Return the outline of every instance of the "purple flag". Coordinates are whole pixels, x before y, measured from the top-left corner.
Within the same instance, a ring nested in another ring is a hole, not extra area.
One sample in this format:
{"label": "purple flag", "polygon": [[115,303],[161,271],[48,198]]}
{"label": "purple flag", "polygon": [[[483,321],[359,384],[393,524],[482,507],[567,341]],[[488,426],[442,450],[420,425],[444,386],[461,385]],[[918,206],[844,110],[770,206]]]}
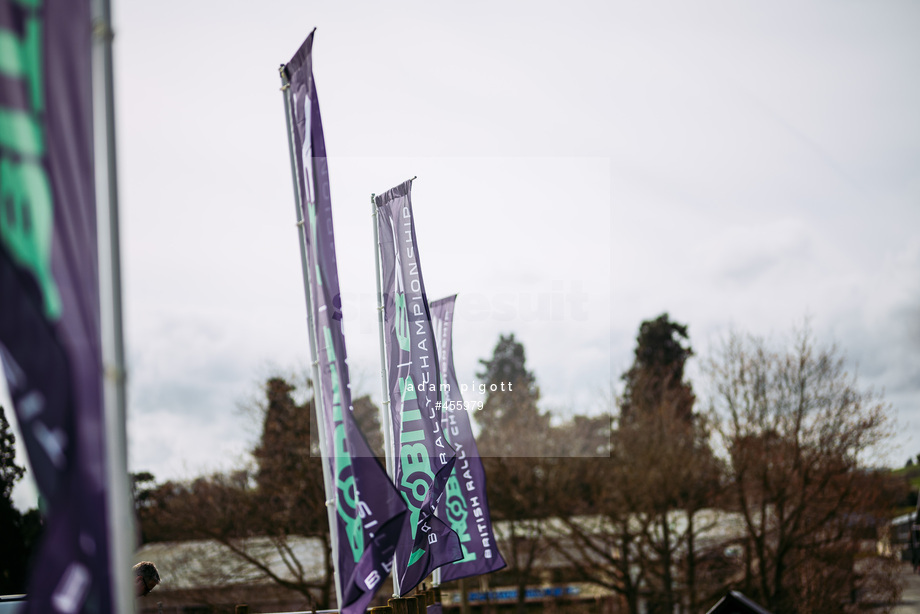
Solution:
{"label": "purple flag", "polygon": [[463,400],[453,363],[452,342],[452,326],[456,294],[429,304],[437,342],[443,403],[443,422],[446,436],[456,451],[457,461],[446,485],[446,496],[438,508],[438,516],[447,521],[460,538],[463,558],[441,568],[441,581],[445,582],[471,576],[494,572],[506,566],[497,546],[492,528],[486,493],[486,477],[473,435],[469,416]]}
{"label": "purple flag", "polygon": [[83,0],[36,0],[32,2],[0,1],[0,34],[4,46],[0,80],[0,359],[38,488],[47,505],[43,539],[32,565],[26,612],[112,612],[116,610],[107,529],[112,513],[105,497],[107,492],[99,289],[93,154],[90,2]]}
{"label": "purple flag", "polygon": [[411,180],[376,197],[378,231],[384,304],[387,372],[396,469],[394,481],[408,506],[407,530],[412,539],[403,539],[397,549],[396,563],[400,592],[404,594],[419,584],[432,570],[461,558],[459,538],[449,526],[435,516],[435,510],[455,461],[455,452],[444,436],[441,425],[441,397],[438,385],[438,357],[420,265],[410,196]]}
{"label": "purple flag", "polygon": [[406,513],[406,507],[354,420],[342,323],[342,311],[336,260],[326,153],[317,95],[312,72],[312,32],[283,71],[290,83],[294,122],[293,132],[297,181],[302,203],[307,245],[309,290],[311,297],[320,372],[322,401],[326,430],[321,436],[325,438],[330,470],[335,483],[336,523],[334,538],[338,547],[338,567],[342,597],[341,611],[345,614],[362,613],[389,572]]}

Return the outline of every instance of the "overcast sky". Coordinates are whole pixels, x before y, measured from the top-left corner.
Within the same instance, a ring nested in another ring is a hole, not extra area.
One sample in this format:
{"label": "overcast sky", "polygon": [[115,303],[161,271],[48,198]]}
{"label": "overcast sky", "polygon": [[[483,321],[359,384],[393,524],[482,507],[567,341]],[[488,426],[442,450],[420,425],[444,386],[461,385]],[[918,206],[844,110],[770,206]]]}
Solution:
{"label": "overcast sky", "polygon": [[314,26],[314,67],[326,137],[352,391],[380,397],[371,198],[411,177],[422,270],[430,299],[459,292],[453,341],[459,380],[474,384],[479,358],[488,358],[500,333],[513,332],[524,345],[548,410],[597,412],[605,390],[629,365],[639,324],[665,311],[688,328],[697,357],[704,357],[731,329],[780,337],[808,317],[817,338],[844,350],[862,385],[883,389],[900,425],[886,460],[897,466],[920,451],[920,53],[920,5],[914,2],[743,3],[731,2],[473,2],[457,3],[207,2],[114,2],[116,101],[129,382],[129,469],[151,471],[159,480],[190,477],[237,464],[259,435],[260,425],[237,407],[260,394],[259,383],[274,370],[303,370],[309,353],[282,96],[277,66],[288,61]]}

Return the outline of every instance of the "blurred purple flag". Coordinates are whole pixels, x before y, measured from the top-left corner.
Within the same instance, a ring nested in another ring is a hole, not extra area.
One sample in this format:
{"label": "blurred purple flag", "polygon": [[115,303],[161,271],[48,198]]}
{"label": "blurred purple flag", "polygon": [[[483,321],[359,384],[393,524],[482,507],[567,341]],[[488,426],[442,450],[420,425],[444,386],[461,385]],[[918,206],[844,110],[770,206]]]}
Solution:
{"label": "blurred purple flag", "polygon": [[411,203],[411,180],[376,197],[377,216],[385,322],[386,356],[396,471],[394,481],[408,506],[407,530],[412,539],[403,538],[397,550],[396,563],[400,594],[406,594],[436,568],[461,558],[460,542],[456,533],[434,514],[455,461],[455,453],[443,433],[441,423],[441,397],[438,385],[439,374],[437,350],[421,270]]}
{"label": "blurred purple flag", "polygon": [[506,565],[497,547],[492,528],[486,493],[486,477],[473,435],[470,418],[465,407],[453,363],[452,342],[452,327],[456,295],[430,303],[430,308],[437,344],[443,395],[442,404],[444,431],[456,451],[457,461],[446,485],[446,495],[438,508],[438,516],[447,521],[460,538],[463,558],[441,568],[441,581],[445,582],[471,576],[489,573],[501,569]]}
{"label": "blurred purple flag", "polygon": [[339,609],[345,614],[362,614],[391,568],[393,554],[403,528],[406,507],[378,459],[374,456],[353,417],[344,339],[326,154],[318,100],[312,72],[312,32],[283,71],[290,83],[293,105],[296,178],[301,197],[307,244],[309,289],[311,297],[320,371],[320,385],[326,430],[321,436],[326,438],[330,469],[336,486],[336,524],[334,538],[338,546],[338,568],[343,602]]}
{"label": "blurred purple flag", "polygon": [[37,486],[47,505],[42,542],[33,563],[25,612],[108,613],[116,611],[107,527],[113,514],[107,502],[106,459],[93,146],[90,3],[85,0],[37,0],[30,2],[0,1],[0,38],[4,43],[0,67],[0,358]]}

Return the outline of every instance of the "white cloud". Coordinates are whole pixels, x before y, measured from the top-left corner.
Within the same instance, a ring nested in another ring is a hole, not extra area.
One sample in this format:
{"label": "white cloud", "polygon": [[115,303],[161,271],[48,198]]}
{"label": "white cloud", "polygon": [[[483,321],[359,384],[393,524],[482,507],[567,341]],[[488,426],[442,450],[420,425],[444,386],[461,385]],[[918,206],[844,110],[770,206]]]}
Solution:
{"label": "white cloud", "polygon": [[452,6],[415,2],[390,6],[279,2],[263,7],[232,0],[221,4],[125,3],[116,8],[117,105],[130,400],[131,469],[148,469],[161,479],[224,466],[252,445],[258,426],[235,410],[236,401],[256,394],[269,363],[287,368],[307,362],[308,346],[278,65],[287,60],[315,24],[315,68],[326,136],[348,348],[355,389],[380,396],[370,196],[418,174],[413,191],[426,287],[432,299],[458,292],[455,354],[460,380],[471,382],[501,333],[514,332],[525,345],[548,407],[585,407],[630,364],[637,326],[665,311],[688,327],[700,357],[730,326],[760,334],[784,332],[808,315],[820,336],[837,339],[868,384],[884,387],[905,425],[897,442],[910,455],[920,434],[920,386],[916,371],[920,255],[919,228],[920,96],[920,41],[911,29],[920,9],[913,3],[860,4],[614,3],[468,3]]}

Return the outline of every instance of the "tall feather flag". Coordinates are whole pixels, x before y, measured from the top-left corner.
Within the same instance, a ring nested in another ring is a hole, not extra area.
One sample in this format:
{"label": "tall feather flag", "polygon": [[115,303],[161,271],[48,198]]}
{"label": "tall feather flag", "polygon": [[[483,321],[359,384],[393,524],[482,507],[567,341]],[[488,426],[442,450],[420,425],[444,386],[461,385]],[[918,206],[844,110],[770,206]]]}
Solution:
{"label": "tall feather flag", "polygon": [[290,107],[293,116],[292,143],[296,182],[302,208],[300,212],[304,225],[302,254],[306,256],[305,275],[318,355],[321,398],[316,410],[322,412],[328,469],[326,479],[334,482],[335,515],[331,525],[341,597],[340,610],[346,614],[362,613],[391,569],[393,554],[403,528],[406,506],[388,477],[384,468],[371,451],[353,416],[343,330],[343,318],[336,261],[327,160],[318,100],[312,69],[312,32],[292,59],[283,69],[283,78],[289,81]]}
{"label": "tall feather flag", "polygon": [[446,486],[446,496],[438,508],[438,516],[447,521],[460,538],[463,558],[441,568],[441,580],[445,582],[471,576],[489,573],[502,569],[506,564],[498,549],[493,532],[486,493],[486,477],[473,434],[468,410],[465,406],[454,366],[452,347],[452,329],[456,294],[430,303],[430,309],[437,343],[443,398],[443,421],[445,434],[456,451],[457,460]]}
{"label": "tall feather flag", "polygon": [[[94,143],[93,93],[108,92],[109,79],[92,83],[95,71],[90,2],[75,0],[0,1],[0,38],[3,44],[0,78],[0,360],[39,491],[47,504],[42,541],[32,566],[25,612],[60,613],[126,611],[120,604],[133,605],[129,556],[134,543],[124,455],[124,415],[105,426],[108,384],[104,382],[104,353],[107,367],[114,336],[121,343],[120,327],[116,334],[110,311],[117,288],[110,288],[113,259],[118,260],[107,232],[97,233],[96,172],[95,153],[109,154],[107,144]],[[107,231],[114,196],[98,202],[101,229]],[[108,197],[115,183],[104,163],[100,183]],[[109,125],[102,121],[95,135],[108,134]],[[125,521],[123,535],[112,528]],[[101,288],[107,288],[107,300],[100,299]],[[107,7],[99,20],[106,26]],[[117,445],[111,439],[120,430]]]}
{"label": "tall feather flag", "polygon": [[399,593],[404,594],[416,586],[434,569],[461,558],[459,536],[434,514],[455,461],[455,453],[442,432],[438,358],[419,257],[411,201],[411,179],[375,198],[385,325],[387,381],[390,402],[392,453],[395,463],[394,482],[408,505],[409,513],[406,530],[412,538],[403,538],[396,552],[396,570]]}

